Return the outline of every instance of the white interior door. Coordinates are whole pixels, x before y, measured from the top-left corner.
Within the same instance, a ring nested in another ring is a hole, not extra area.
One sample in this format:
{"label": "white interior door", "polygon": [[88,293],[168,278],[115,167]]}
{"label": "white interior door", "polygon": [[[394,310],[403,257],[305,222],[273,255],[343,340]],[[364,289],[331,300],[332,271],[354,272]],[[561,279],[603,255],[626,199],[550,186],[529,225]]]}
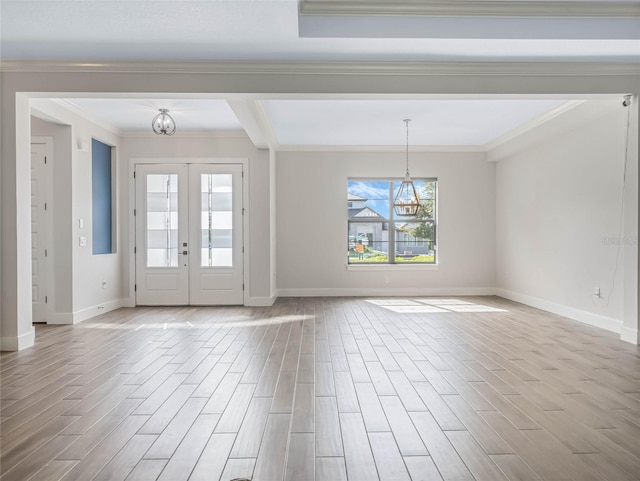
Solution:
{"label": "white interior door", "polygon": [[138,305],[186,305],[189,301],[188,237],[188,166],[184,164],[165,164],[161,165],[139,165],[136,170],[136,296]]}
{"label": "white interior door", "polygon": [[51,181],[52,183],[50,145],[46,143],[31,143],[31,221],[32,243],[32,322],[47,322],[47,306],[49,298],[49,259],[50,247],[49,236],[51,232]]}
{"label": "white interior door", "polygon": [[136,166],[136,295],[138,305],[235,305],[243,303],[242,164],[145,164]]}
{"label": "white interior door", "polygon": [[191,248],[190,261],[190,304],[195,305],[243,304],[242,207],[242,166],[237,164],[190,165],[190,244]]}

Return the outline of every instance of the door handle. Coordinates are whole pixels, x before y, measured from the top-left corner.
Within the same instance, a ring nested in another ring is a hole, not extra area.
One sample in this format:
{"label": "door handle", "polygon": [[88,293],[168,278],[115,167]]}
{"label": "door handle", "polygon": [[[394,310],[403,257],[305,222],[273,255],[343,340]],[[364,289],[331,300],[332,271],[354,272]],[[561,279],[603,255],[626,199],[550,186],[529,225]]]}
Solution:
{"label": "door handle", "polygon": [[188,255],[188,251],[184,251],[183,250],[182,255]]}

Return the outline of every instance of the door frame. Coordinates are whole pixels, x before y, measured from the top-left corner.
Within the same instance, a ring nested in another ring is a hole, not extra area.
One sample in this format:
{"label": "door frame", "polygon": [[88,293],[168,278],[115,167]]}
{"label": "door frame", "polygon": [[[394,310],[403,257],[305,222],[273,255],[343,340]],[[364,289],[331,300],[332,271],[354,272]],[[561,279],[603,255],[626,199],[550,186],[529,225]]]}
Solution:
{"label": "door frame", "polygon": [[[30,142],[30,149],[32,144],[40,144],[45,145],[45,152],[48,162],[51,166],[50,176],[47,185],[47,211],[49,211],[45,224],[45,232],[47,248],[47,255],[44,259],[43,263],[46,267],[45,284],[47,300],[45,304],[45,322],[49,324],[52,322],[54,310],[52,307],[55,302],[55,294],[54,283],[55,273],[54,268],[55,264],[54,233],[54,204],[53,167],[54,141],[53,137],[47,136],[32,136]],[[33,278],[31,281],[31,287],[33,287]],[[31,168],[29,173],[31,182]],[[30,222],[30,230],[32,235],[31,226]]]}
{"label": "door frame", "polygon": [[135,290],[136,280],[136,255],[135,251],[136,231],[136,219],[133,212],[136,207],[136,187],[134,175],[136,165],[141,164],[233,164],[242,166],[243,176],[242,180],[243,214],[242,224],[243,228],[242,238],[243,250],[243,281],[244,285],[243,296],[243,305],[249,306],[250,290],[249,233],[249,218],[250,214],[249,203],[249,158],[232,158],[228,157],[218,158],[197,157],[193,158],[186,157],[182,158],[129,158],[127,171],[129,187],[128,209],[128,243],[127,248],[129,273],[128,292],[129,301],[125,307],[136,307],[136,294]]}

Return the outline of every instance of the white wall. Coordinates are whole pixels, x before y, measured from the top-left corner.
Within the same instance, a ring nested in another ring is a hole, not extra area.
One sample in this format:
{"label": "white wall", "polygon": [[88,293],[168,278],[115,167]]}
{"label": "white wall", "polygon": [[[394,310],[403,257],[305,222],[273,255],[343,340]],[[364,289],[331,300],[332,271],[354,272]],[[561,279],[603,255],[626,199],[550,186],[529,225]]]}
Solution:
{"label": "white wall", "polygon": [[[223,133],[214,135],[192,137],[177,135],[170,137],[163,137],[144,135],[123,137],[122,144],[120,166],[122,185],[130,185],[131,179],[128,178],[128,167],[132,159],[173,159],[177,162],[188,162],[190,158],[233,159],[249,159],[249,205],[245,214],[249,216],[248,252],[250,265],[250,279],[245,279],[245,288],[249,290],[250,303],[256,305],[271,304],[274,300],[271,296],[271,289],[270,204],[270,172],[269,151],[256,149],[246,135],[225,137]],[[126,290],[132,286],[134,260],[131,251],[127,249],[123,258],[124,276],[123,280]],[[129,200],[130,189],[123,189],[122,196],[123,205],[129,205],[131,210],[134,206],[134,202]],[[132,223],[123,224],[124,236],[128,240],[131,235]],[[133,290],[127,294],[133,306]]]}
{"label": "white wall", "polygon": [[[1,267],[0,348],[10,350],[22,349],[33,345],[34,333],[31,324],[31,272],[29,160],[30,156],[29,97],[70,96],[65,93],[104,93],[108,95],[154,94],[161,98],[167,93],[230,94],[242,99],[273,97],[294,98],[299,94],[345,97],[368,95],[377,98],[415,97],[425,95],[532,95],[576,95],[638,93],[640,84],[637,66],[617,64],[554,63],[427,64],[398,63],[393,65],[392,76],[386,64],[346,64],[336,63],[320,64],[225,62],[130,64],[102,62],[95,64],[71,62],[3,62],[0,70],[1,114],[0,196],[1,203],[0,261]],[[636,143],[638,126],[636,122]]]}
{"label": "white wall", "polygon": [[[622,210],[622,192],[627,112],[618,100],[585,103],[500,148],[505,153],[497,163],[496,178],[496,216],[497,286],[499,295],[618,332],[622,329],[624,295],[634,277],[628,274],[625,287],[625,261],[636,272],[637,256],[633,257],[633,249],[637,251],[637,224],[626,222],[628,230],[621,235],[636,245],[630,249],[625,260],[625,246],[618,241]],[[627,219],[637,218],[637,155],[630,151],[627,179]],[[593,297],[595,287],[601,288],[602,298]],[[635,138],[637,126],[632,126],[631,135]],[[626,301],[637,305],[637,297]],[[632,147],[638,139],[631,139]],[[637,282],[631,289],[637,291]]]}
{"label": "white wall", "polygon": [[360,266],[346,270],[347,239],[347,178],[403,177],[405,167],[404,152],[278,152],[277,157],[277,280],[279,295],[345,295],[492,294],[495,284],[495,165],[486,161],[483,153],[410,153],[411,174],[415,177],[438,177],[438,246],[439,264],[437,269],[426,269],[421,266],[386,266],[382,269],[375,266]]}
{"label": "white wall", "polygon": [[[44,114],[68,128],[65,137],[56,136],[55,140],[68,143],[55,147],[57,152],[63,149],[57,164],[56,177],[54,183],[54,207],[56,223],[54,285],[69,283],[68,267],[62,269],[59,262],[69,262],[71,266],[71,299],[66,288],[62,290],[60,298],[62,304],[58,304],[58,290],[56,286],[56,309],[54,318],[49,322],[58,323],[75,323],[122,306],[121,233],[116,223],[116,253],[103,255],[92,255],[92,185],[91,162],[91,139],[94,138],[114,147],[118,156],[119,140],[117,136],[94,124],[50,100],[38,99],[30,103],[37,115]],[[117,223],[121,217],[117,175],[111,179],[116,185],[114,214]],[[44,130],[39,130],[43,123],[37,122],[32,132],[45,132],[52,129],[51,125]],[[87,246],[82,248],[79,244],[79,236],[87,236]],[[84,142],[88,147],[88,151],[78,150],[78,141]],[[84,228],[79,227],[79,219],[83,219]]]}

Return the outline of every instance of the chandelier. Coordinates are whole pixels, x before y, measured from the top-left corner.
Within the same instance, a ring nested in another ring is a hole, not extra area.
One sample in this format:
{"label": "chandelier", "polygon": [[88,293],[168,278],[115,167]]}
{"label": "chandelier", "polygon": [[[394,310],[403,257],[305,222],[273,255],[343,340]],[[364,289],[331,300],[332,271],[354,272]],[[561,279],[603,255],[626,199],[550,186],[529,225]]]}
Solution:
{"label": "chandelier", "polygon": [[417,191],[412,180],[411,179],[409,169],[409,123],[412,119],[404,119],[406,126],[406,170],[405,177],[394,199],[393,207],[396,215],[407,217],[415,217],[417,214],[421,204]]}
{"label": "chandelier", "polygon": [[160,113],[153,118],[152,123],[152,127],[154,132],[158,135],[163,135],[170,136],[174,134],[176,130],[176,125],[174,120],[169,114],[169,109],[159,109]]}

